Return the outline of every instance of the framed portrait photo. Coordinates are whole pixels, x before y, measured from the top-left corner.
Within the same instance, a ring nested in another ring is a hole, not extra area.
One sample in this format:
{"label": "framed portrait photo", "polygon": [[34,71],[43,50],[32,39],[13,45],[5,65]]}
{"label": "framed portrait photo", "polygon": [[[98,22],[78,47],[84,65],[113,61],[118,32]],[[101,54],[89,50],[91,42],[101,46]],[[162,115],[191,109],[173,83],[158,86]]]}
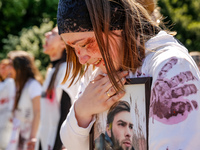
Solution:
{"label": "framed portrait photo", "polygon": [[112,105],[109,110],[102,113],[96,115],[96,121],[93,126],[90,133],[90,150],[148,150],[148,133],[149,135],[148,126],[149,115],[150,93],[151,89],[152,77],[142,77],[138,78],[133,78],[127,79],[127,83],[125,84],[125,88],[126,94],[117,102]]}

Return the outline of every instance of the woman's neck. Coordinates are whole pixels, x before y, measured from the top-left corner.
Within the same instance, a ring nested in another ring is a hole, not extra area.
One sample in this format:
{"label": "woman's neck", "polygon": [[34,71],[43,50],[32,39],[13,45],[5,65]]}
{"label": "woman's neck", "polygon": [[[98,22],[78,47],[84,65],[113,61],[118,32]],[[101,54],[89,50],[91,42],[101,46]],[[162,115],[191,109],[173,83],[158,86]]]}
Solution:
{"label": "woman's neck", "polygon": [[59,59],[51,61],[52,66],[55,67],[56,65],[61,59]]}

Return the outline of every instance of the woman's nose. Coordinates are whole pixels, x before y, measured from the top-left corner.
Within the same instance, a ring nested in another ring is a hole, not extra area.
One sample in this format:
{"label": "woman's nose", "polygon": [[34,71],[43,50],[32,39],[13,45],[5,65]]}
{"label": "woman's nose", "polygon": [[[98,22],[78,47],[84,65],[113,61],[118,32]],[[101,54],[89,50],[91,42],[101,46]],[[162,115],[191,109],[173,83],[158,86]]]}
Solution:
{"label": "woman's nose", "polygon": [[87,62],[90,58],[91,57],[87,54],[87,50],[85,48],[75,47],[75,51],[80,63],[82,64],[86,64]]}
{"label": "woman's nose", "polygon": [[79,57],[79,62],[82,64],[86,64],[87,62],[87,61],[91,58],[87,55],[83,56],[79,56],[78,59]]}

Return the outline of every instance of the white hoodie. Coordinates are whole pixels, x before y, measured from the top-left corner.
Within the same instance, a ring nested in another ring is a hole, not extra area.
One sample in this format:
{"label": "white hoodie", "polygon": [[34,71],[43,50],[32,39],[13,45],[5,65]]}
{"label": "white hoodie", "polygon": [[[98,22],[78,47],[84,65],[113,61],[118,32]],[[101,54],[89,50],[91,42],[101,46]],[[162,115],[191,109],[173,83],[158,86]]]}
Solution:
{"label": "white hoodie", "polygon": [[[37,140],[38,138],[35,148],[35,150],[39,150],[39,142],[41,142],[41,145],[44,150],[51,149],[53,149],[56,140],[57,130],[61,114],[60,113],[60,107],[62,94],[63,90],[69,95],[71,102],[71,104],[73,104],[75,96],[76,96],[79,83],[73,84],[69,89],[68,87],[70,83],[70,80],[67,80],[65,84],[61,84],[64,78],[67,65],[65,61],[64,63],[60,64],[59,70],[56,76],[54,87],[55,91],[54,89],[55,94],[52,99],[50,99],[46,97],[41,97],[41,116],[39,129],[37,135]],[[51,80],[51,78],[55,70],[55,67],[51,68],[49,68],[47,74],[45,81],[43,85],[43,91],[46,91]]]}
{"label": "white hoodie", "polygon": [[8,78],[3,81],[4,82],[0,82],[0,149],[5,149],[7,145],[9,142],[12,130],[12,121],[11,123],[12,113],[13,106],[15,99],[15,92],[16,92],[14,79],[10,78]]}
{"label": "white hoodie", "polygon": [[[198,150],[200,146],[200,111],[199,107],[200,103],[199,95],[200,83],[200,73],[195,63],[188,53],[187,49],[183,46],[172,36],[161,30],[157,35],[146,42],[146,56],[141,67],[137,70],[135,74],[129,73],[129,77],[143,77],[148,76],[153,77],[151,92],[149,123],[149,150]],[[89,150],[89,133],[95,121],[95,117],[86,129],[78,126],[74,111],[74,107],[72,106],[71,110],[63,124],[60,132],[62,141],[67,150]],[[89,81],[85,80],[81,90],[83,91],[89,82],[93,79],[92,75]]]}

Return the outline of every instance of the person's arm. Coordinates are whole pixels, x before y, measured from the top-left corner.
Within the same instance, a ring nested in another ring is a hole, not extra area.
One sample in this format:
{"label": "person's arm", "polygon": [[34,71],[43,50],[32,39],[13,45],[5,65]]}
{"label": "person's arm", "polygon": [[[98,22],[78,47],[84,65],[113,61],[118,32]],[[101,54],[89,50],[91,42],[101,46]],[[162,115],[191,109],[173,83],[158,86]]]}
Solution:
{"label": "person's arm", "polygon": [[[106,111],[108,109],[117,101],[122,97],[124,96],[125,92],[123,91],[117,93],[109,80],[109,77],[107,76],[98,75],[94,80],[89,83],[84,92],[75,103],[74,109],[75,111],[75,115],[79,126],[85,128],[89,125],[93,117],[93,115]],[[123,84],[125,84],[126,81],[125,78],[128,74],[128,71],[123,71],[125,72],[119,72],[119,77],[120,77]],[[109,97],[108,95],[107,93],[109,93]]]}
{"label": "person's arm", "polygon": [[77,121],[75,117],[74,109],[74,105],[72,105],[72,107],[70,109],[69,115],[68,113],[66,120],[63,123],[60,130],[60,136],[63,144],[66,148],[68,150],[74,150],[78,149],[83,150],[89,150],[89,133],[95,121],[95,119],[92,120],[92,121],[87,128],[83,128],[79,126],[78,125]]}
{"label": "person's arm", "polygon": [[[108,76],[105,76],[99,75],[92,81],[91,81],[83,92],[81,96],[76,100],[74,104],[71,108],[66,120],[64,122],[61,128],[60,135],[61,133],[61,138],[63,143],[68,150],[72,150],[76,149],[87,150],[89,149],[89,133],[91,129],[94,122],[95,122],[94,115],[102,112],[108,109],[113,104],[121,98],[126,93],[122,92],[116,93],[113,88],[112,85],[109,80]],[[122,78],[123,78],[129,73],[127,72],[122,72],[118,74]],[[109,92],[110,96],[107,95],[107,91]],[[126,80],[122,80],[123,85],[125,81]]]}
{"label": "person's arm", "polygon": [[[198,149],[200,144],[194,139],[198,139],[200,137],[200,133],[195,131],[200,131],[200,123],[199,118],[200,112],[198,107],[200,103],[199,95],[200,93],[198,89],[200,88],[200,76],[199,72],[188,56],[188,54],[185,54],[180,51],[171,48],[171,49],[159,55],[152,66],[153,74],[152,90],[151,95],[149,126],[150,127],[149,146],[150,149]],[[176,56],[166,59],[166,58],[173,55]]]}
{"label": "person's arm", "polygon": [[36,139],[36,135],[38,130],[40,119],[40,96],[37,96],[32,99],[33,111],[34,116],[33,119],[32,125],[31,132],[28,144],[28,150],[34,150]]}

